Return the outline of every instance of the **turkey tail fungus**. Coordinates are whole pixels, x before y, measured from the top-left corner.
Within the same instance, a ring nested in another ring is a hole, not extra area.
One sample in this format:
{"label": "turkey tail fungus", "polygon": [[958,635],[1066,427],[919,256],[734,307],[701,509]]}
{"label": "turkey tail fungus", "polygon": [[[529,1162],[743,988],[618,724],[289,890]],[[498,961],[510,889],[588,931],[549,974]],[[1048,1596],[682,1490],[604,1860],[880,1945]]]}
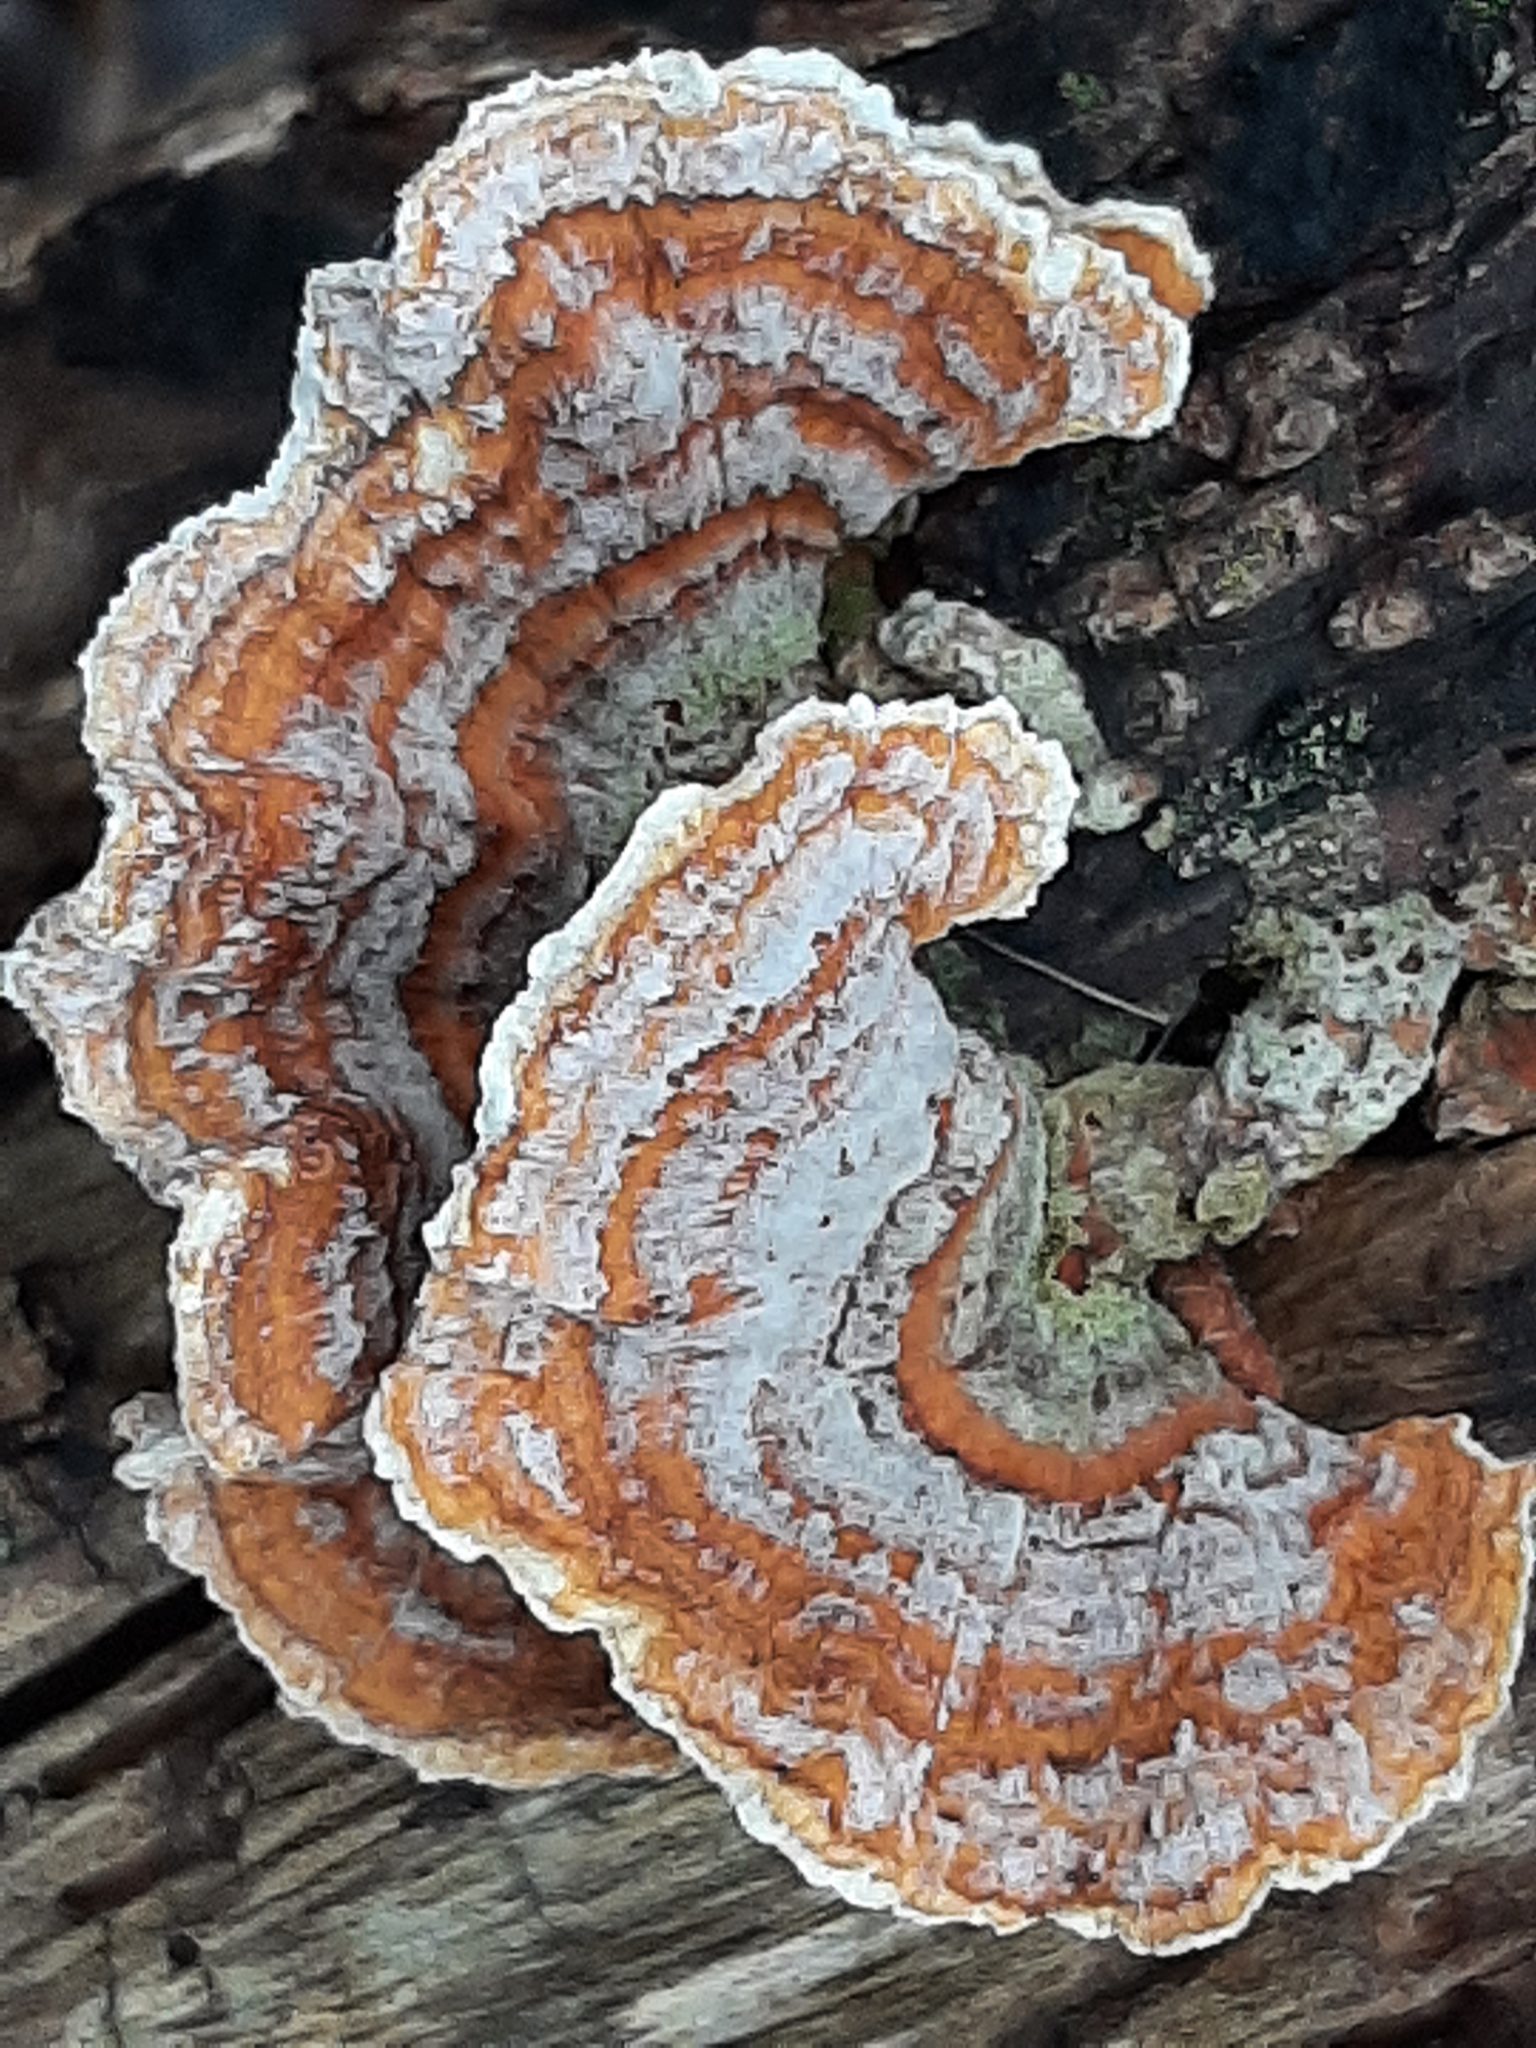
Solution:
{"label": "turkey tail fungus", "polygon": [[891,705],[801,705],[764,733],[756,761],[724,790],[679,789],[657,803],[585,910],[531,953],[529,985],[498,1021],[485,1058],[478,1149],[429,1235],[434,1263],[404,1355],[384,1373],[367,1434],[404,1513],[463,1559],[493,1558],[553,1628],[597,1630],[623,1693],[719,1784],[746,1826],[854,1903],[1013,1929],[1043,1916],[1165,1953],[1235,1933],[1273,1885],[1319,1888],[1381,1858],[1407,1825],[1466,1781],[1475,1736],[1503,1706],[1521,1639],[1536,1467],[1499,1465],[1472,1442],[1464,1420],[1408,1420],[1350,1439],[1289,1414],[1212,1262],[1162,1273],[1163,1306],[1137,1273],[1134,1242],[1095,1210],[1088,1263],[1063,1275],[1056,1180],[1114,1186],[1107,1164],[1053,1173],[1048,1119],[1029,1077],[950,1023],[911,951],[962,919],[1022,913],[1059,864],[1076,791],[1059,746],[1024,735],[1011,706]]}
{"label": "turkey tail fungus", "polygon": [[[626,1762],[657,1746],[592,1693],[595,1655],[547,1644],[528,1666],[497,1658],[483,1578],[452,1586],[356,1462],[358,1415],[381,1366],[397,1352],[422,1264],[421,1233],[463,1151],[485,1030],[522,977],[529,942],[575,908],[656,792],[687,775],[730,773],[763,719],[807,692],[828,551],[875,528],[906,495],[1064,441],[1156,432],[1177,408],[1209,270],[1178,215],[1151,206],[1063,201],[1026,148],[902,121],[888,96],[823,55],[763,51],[717,71],[680,52],[554,81],[533,77],[472,108],[459,135],[404,190],[391,253],[310,278],[286,436],[263,484],[184,524],[137,562],[85,653],[86,729],[107,821],[97,862],[76,891],[39,911],[5,963],[5,984],[54,1051],[66,1101],[182,1219],[170,1263],[183,1443],[132,1415],[128,1477],[149,1489],[152,1531],[206,1582],[301,1709],[438,1768],[451,1756],[489,1776],[546,1775],[556,1671],[588,1733],[607,1713]],[[506,1709],[517,1670],[540,1697],[532,1732]],[[512,1606],[506,1626],[525,1644],[535,1625]],[[385,1637],[419,1619],[407,1650]],[[463,1729],[433,1717],[460,1701]]]}
{"label": "turkey tail fungus", "polygon": [[498,1786],[525,1786],[595,1771],[616,1775],[667,1770],[677,1762],[672,1745],[637,1721],[613,1696],[601,1650],[593,1638],[557,1637],[537,1622],[493,1567],[461,1565],[400,1520],[361,1452],[301,1470],[236,1479],[215,1471],[177,1427],[167,1397],[144,1395],[119,1410],[114,1426],[132,1445],[117,1464],[117,1478],[146,1494],[149,1533],[174,1564],[201,1577],[212,1599],[232,1616],[241,1639],[273,1673],[286,1711],[319,1721],[336,1738],[400,1757],[425,1779],[462,1778]]}

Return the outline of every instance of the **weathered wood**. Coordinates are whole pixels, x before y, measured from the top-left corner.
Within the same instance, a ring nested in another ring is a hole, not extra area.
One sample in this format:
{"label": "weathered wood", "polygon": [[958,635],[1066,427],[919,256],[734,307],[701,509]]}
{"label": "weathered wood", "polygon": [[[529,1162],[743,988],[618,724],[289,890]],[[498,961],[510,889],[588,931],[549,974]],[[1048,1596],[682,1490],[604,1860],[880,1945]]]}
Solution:
{"label": "weathered wood", "polygon": [[1456,1987],[1527,1960],[1536,1900],[1536,1689],[1527,1673],[1514,1723],[1489,1743],[1472,1800],[1426,1824],[1391,1861],[1338,1896],[1274,1900],[1238,1945],[1169,1966],[1048,1929],[1002,1939],[980,1930],[931,1930],[857,1912],[803,1885],[778,1855],[746,1839],[711,1789],[694,1776],[646,1787],[596,1781],[517,1797],[419,1785],[398,1767],[337,1746],[260,1705],[265,1690],[220,1623],[156,1658],[119,1686],[52,1722],[7,1756],[0,1786],[7,1826],[7,1909],[0,1958],[11,2039],[30,2042],[323,2041],[726,2043],[875,2041],[939,2047],[959,2029],[976,2042],[1309,2042],[1385,2016],[1422,2011]]}
{"label": "weathered wood", "polygon": [[1288,1396],[1299,1410],[1350,1428],[1373,1426],[1394,1412],[1468,1407],[1490,1447],[1509,1457],[1530,1450],[1536,1376],[1531,1364],[1530,1275],[1536,1263],[1536,1140],[1521,1139],[1478,1152],[1446,1153],[1405,1162],[1352,1162],[1298,1197],[1281,1225],[1234,1260],[1251,1305],[1281,1358]]}
{"label": "weathered wood", "polygon": [[[726,55],[758,39],[816,39],[885,75],[913,110],[1032,139],[1066,190],[1132,189],[1184,205],[1218,256],[1219,308],[1201,327],[1195,393],[1175,435],[1145,446],[1064,452],[937,500],[876,572],[886,597],[928,582],[1050,631],[1078,661],[1113,740],[1162,774],[1188,877],[1131,834],[1082,851],[1027,929],[1032,953],[1180,1020],[1171,1050],[1206,1054],[1230,993],[1219,976],[1245,883],[1225,855],[1235,829],[1368,786],[1390,824],[1394,882],[1454,881],[1472,856],[1530,845],[1536,699],[1536,496],[1528,456],[1530,307],[1536,295],[1536,54],[1524,12],[1476,0],[1190,0],[1134,11],[1113,0],[846,0],[571,8],[437,0],[327,27],[321,8],[264,11],[232,68],[137,79],[0,196],[0,938],[85,865],[97,828],[69,661],[137,548],[264,466],[280,427],[298,282],[309,264],[375,244],[395,185],[452,127],[465,96],[538,63],[599,61],[651,37]],[[168,1221],[56,1105],[45,1061],[12,1015],[0,1018],[0,2007],[14,2042],[89,2042],[1275,2042],[1527,2039],[1536,1961],[1536,1682],[1528,1656],[1513,1722],[1488,1744],[1469,1803],[1441,1813],[1343,1893],[1273,1900],[1237,1944],[1160,1965],[1046,1929],[1011,1938],[910,1926],[844,1909],[738,1830],[705,1783],[586,1784],[512,1798],[432,1786],[275,1713],[263,1677],[137,1534],[137,1506],[111,1485],[107,1418],[116,1400],[168,1377],[162,1284]],[[1536,1139],[1431,1154],[1407,1125],[1389,1155],[1351,1166],[1297,1205],[1298,1233],[1251,1249],[1241,1271],[1300,1408],[1339,1425],[1466,1406],[1499,1452],[1536,1450]],[[976,954],[1016,1039],[1067,1060],[1147,1048],[1154,1033]],[[77,7],[100,37],[122,9]]]}

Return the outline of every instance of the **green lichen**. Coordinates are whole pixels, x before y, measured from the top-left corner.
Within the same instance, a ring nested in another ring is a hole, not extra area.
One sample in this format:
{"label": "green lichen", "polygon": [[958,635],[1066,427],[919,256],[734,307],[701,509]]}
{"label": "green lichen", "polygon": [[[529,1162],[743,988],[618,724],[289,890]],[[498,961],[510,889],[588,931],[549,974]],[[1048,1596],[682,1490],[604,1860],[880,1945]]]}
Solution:
{"label": "green lichen", "polygon": [[1367,710],[1358,703],[1324,707],[1306,703],[1285,712],[1259,741],[1226,757],[1219,772],[1193,780],[1172,803],[1163,807],[1143,837],[1150,849],[1171,854],[1177,872],[1184,880],[1199,876],[1224,859],[1245,865],[1278,836],[1292,830],[1297,819],[1339,798],[1359,800],[1373,780],[1373,766],[1363,747],[1372,726]]}
{"label": "green lichen", "polygon": [[[1190,1208],[1195,1178],[1182,1131],[1199,1076],[1182,1067],[1110,1063],[1047,1093],[1042,1104],[1049,1160],[1044,1263],[1052,1268],[1069,1249],[1084,1244],[1084,1218],[1089,1207],[1118,1234],[1122,1246],[1096,1269],[1103,1275],[1140,1282],[1157,1262],[1193,1256],[1205,1237]],[[1076,1147],[1085,1139],[1092,1156],[1090,1188],[1074,1187],[1070,1169]]]}
{"label": "green lichen", "polygon": [[1077,1022],[1070,1034],[1034,1048],[1051,1085],[1062,1085],[1105,1065],[1134,1062],[1146,1044],[1152,1027],[1146,1020],[1084,999]]}
{"label": "green lichen", "polygon": [[757,734],[773,717],[826,684],[818,662],[821,586],[819,570],[785,562],[737,585],[730,605],[701,612],[693,621],[664,626],[597,690],[579,693],[552,736],[561,785],[567,793],[574,840],[584,848],[593,873],[610,866],[644,808],[665,788],[687,781],[719,782],[750,759]]}
{"label": "green lichen", "polygon": [[1275,1177],[1263,1159],[1249,1158],[1220,1164],[1204,1179],[1195,1198],[1194,1212],[1198,1222],[1220,1245],[1238,1244],[1253,1234],[1264,1221],[1277,1196]]}
{"label": "green lichen", "polygon": [[1090,72],[1070,69],[1059,74],[1057,81],[1057,91],[1062,100],[1078,114],[1088,114],[1105,106],[1111,97],[1109,89],[1102,79]]}
{"label": "green lichen", "polygon": [[[1059,1260],[1077,1239],[1078,1208],[1064,1176],[1072,1126],[1088,1108],[1082,1097],[1070,1113],[1063,1091],[1043,1095],[1036,1072],[1019,1062],[1014,1077],[1027,1105],[986,1248],[988,1263],[986,1324],[980,1347],[967,1361],[968,1387],[980,1404],[1025,1437],[1083,1451],[1114,1439],[1160,1412],[1171,1396],[1207,1388],[1214,1367],[1147,1290],[1144,1247],[1092,1268],[1080,1291],[1058,1279]],[[1188,1077],[1127,1069],[1101,1076],[1095,1102],[1120,1119],[1101,1144],[1105,1198],[1117,1218],[1136,1211],[1147,1239],[1169,1255],[1180,1255],[1191,1240],[1189,1224],[1178,1213],[1177,1175],[1162,1147],[1158,1126],[1188,1095]]]}
{"label": "green lichen", "polygon": [[1213,581],[1212,588],[1215,596],[1226,610],[1246,608],[1257,596],[1268,559],[1261,550],[1234,557],[1224,564]]}
{"label": "green lichen", "polygon": [[711,772],[700,764],[718,757],[722,771],[735,768],[744,754],[741,743],[775,715],[770,707],[789,678],[817,658],[820,624],[807,613],[788,611],[769,622],[758,621],[753,631],[729,646],[715,650],[714,659],[669,681],[672,692],[668,744],[668,765],[694,774]]}
{"label": "green lichen", "polygon": [[1234,963],[1256,978],[1257,992],[1235,1018],[1212,1071],[1110,1061],[1057,1088],[1029,1061],[1009,1062],[1023,1110],[1016,1146],[987,1231],[984,1317],[966,1368],[975,1400],[1019,1435],[1077,1448],[1116,1438],[1180,1394],[1208,1390],[1217,1366],[1150,1292],[1155,1269],[1252,1236],[1284,1191],[1315,1177],[1384,1129],[1424,1083],[1433,1065],[1436,1027],[1462,959],[1462,932],[1412,891],[1383,903],[1315,915],[1290,901],[1261,902],[1241,932]]}
{"label": "green lichen", "polygon": [[870,640],[884,609],[875,585],[875,559],[866,548],[848,548],[834,558],[828,568],[821,622],[821,643],[828,663],[833,666],[855,647]]}
{"label": "green lichen", "polygon": [[[1040,1304],[1041,1330],[1055,1360],[1070,1362],[1077,1380],[1093,1377],[1153,1384],[1166,1399],[1171,1357],[1189,1351],[1188,1341],[1177,1322],[1141,1285],[1101,1274],[1080,1294],[1055,1284],[1046,1284]],[[1062,1394],[1077,1391],[1066,1385]]]}

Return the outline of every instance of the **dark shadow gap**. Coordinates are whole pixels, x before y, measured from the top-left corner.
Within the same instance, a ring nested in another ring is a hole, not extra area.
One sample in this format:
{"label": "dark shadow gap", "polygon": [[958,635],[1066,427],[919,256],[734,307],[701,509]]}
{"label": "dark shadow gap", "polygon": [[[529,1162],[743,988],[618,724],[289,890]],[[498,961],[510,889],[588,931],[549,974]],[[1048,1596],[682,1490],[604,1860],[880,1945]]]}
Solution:
{"label": "dark shadow gap", "polygon": [[0,1695],[0,1749],[16,1744],[55,1719],[80,1708],[141,1668],[148,1660],[208,1626],[216,1613],[198,1586],[189,1583],[145,1604],[66,1656]]}

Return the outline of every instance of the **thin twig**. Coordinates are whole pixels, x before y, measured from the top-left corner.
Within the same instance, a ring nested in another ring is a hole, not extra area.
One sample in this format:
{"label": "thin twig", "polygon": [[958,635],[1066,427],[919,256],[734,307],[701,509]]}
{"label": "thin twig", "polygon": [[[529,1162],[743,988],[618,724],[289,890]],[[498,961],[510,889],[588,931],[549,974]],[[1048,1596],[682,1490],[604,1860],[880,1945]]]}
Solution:
{"label": "thin twig", "polygon": [[1137,1055],[1136,1065],[1151,1065],[1161,1063],[1181,1019],[1171,1018],[1165,1025],[1157,1037],[1144,1051]]}
{"label": "thin twig", "polygon": [[962,936],[1018,966],[1059,984],[1087,999],[1109,1007],[1167,1031],[1171,1028],[1173,1020],[1165,1014],[1097,987],[1059,968],[1028,956],[972,928]]}

